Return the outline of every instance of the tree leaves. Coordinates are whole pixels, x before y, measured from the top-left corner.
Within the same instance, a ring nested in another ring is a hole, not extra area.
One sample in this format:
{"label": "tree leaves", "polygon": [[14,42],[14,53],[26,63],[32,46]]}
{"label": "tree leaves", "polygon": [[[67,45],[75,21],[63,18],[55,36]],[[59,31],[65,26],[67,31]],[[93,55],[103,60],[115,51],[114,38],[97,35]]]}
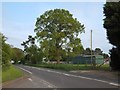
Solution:
{"label": "tree leaves", "polygon": [[105,16],[104,23],[104,28],[106,28],[107,33],[107,37],[109,41],[112,45],[116,46],[116,48],[112,48],[112,50],[110,50],[111,59],[111,63],[110,64],[113,69],[120,70],[120,53],[119,55],[120,49],[120,1],[118,2],[107,2],[104,7],[104,12]]}
{"label": "tree leaves", "polygon": [[[64,53],[68,46],[70,48],[75,48],[75,44],[76,46],[76,47],[80,46],[82,47],[81,43],[80,38],[78,38],[79,33],[85,32],[84,31],[84,25],[82,25],[79,21],[78,22],[76,18],[73,18],[73,15],[69,13],[70,12],[64,9],[53,9],[55,10],[50,10],[45,12],[44,14],[37,18],[37,20],[35,26],[36,26],[34,31],[36,32],[36,37],[40,43],[40,45],[47,57],[49,53],[49,56],[49,57],[51,56],[55,56],[52,58],[56,60],[57,58],[59,61],[62,55],[62,53]],[[65,46],[66,44],[66,48]],[[76,49],[75,51],[77,51]],[[50,53],[48,52],[52,52]]]}
{"label": "tree leaves", "polygon": [[105,16],[104,22],[104,26],[107,30],[107,36],[111,44],[115,45],[116,46],[120,46],[120,41],[119,43],[120,39],[120,28],[119,30],[120,26],[120,2],[107,2],[105,5],[104,9],[104,13],[106,17]]}

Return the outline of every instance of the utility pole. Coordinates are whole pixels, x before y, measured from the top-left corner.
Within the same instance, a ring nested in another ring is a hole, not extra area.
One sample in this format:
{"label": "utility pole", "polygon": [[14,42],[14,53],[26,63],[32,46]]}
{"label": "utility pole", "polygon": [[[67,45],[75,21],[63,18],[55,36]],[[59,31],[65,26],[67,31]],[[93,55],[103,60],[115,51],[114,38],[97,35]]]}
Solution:
{"label": "utility pole", "polygon": [[91,29],[90,41],[91,53],[91,65],[92,63],[92,31]]}

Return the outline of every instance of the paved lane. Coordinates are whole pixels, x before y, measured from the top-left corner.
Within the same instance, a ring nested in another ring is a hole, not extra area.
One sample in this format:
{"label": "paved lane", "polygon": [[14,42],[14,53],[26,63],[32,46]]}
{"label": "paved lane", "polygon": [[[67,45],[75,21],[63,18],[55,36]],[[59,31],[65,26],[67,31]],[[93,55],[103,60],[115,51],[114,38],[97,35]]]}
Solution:
{"label": "paved lane", "polygon": [[27,66],[20,65],[19,68],[23,70],[28,73],[29,73],[29,77],[27,77],[23,79],[19,80],[21,81],[16,81],[10,84],[4,86],[6,87],[15,88],[13,87],[18,88],[118,88],[116,84],[114,83],[105,81],[92,78],[85,77],[71,74],[63,71],[60,71],[48,69],[39,68]]}

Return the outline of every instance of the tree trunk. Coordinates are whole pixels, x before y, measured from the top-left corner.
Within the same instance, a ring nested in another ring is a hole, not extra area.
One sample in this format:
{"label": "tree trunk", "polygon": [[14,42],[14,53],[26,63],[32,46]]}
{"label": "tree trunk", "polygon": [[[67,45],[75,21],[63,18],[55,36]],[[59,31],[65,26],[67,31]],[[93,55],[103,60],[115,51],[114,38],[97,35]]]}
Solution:
{"label": "tree trunk", "polygon": [[57,62],[57,64],[60,64],[60,56],[59,49],[55,50],[57,51],[56,55],[57,57],[56,56]]}
{"label": "tree trunk", "polygon": [[60,60],[58,58],[57,60],[57,64],[60,64]]}

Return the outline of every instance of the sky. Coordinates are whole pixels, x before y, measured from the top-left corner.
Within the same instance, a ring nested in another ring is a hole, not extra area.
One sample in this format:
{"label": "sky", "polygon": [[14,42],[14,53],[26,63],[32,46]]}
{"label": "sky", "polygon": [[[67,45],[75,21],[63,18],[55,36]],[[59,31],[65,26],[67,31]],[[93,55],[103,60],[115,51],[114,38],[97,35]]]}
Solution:
{"label": "sky", "polygon": [[85,28],[85,33],[82,33],[80,36],[81,41],[84,48],[90,48],[90,32],[92,29],[93,33],[93,49],[97,48],[101,48],[102,51],[106,53],[109,53],[109,49],[113,48],[112,47],[112,45],[110,45],[108,39],[107,41],[106,31],[103,27],[103,19],[105,18],[103,12],[103,10],[104,2],[3,2],[2,5],[2,30],[1,32],[8,38],[7,42],[15,47],[17,47],[23,49],[23,48],[21,45],[22,42],[28,39],[28,35],[35,35],[34,30],[35,26],[36,18],[43,14],[45,11],[58,8],[59,9],[64,9],[68,10],[72,15],[73,13],[73,17],[78,19],[77,20],[81,23],[84,24]]}

